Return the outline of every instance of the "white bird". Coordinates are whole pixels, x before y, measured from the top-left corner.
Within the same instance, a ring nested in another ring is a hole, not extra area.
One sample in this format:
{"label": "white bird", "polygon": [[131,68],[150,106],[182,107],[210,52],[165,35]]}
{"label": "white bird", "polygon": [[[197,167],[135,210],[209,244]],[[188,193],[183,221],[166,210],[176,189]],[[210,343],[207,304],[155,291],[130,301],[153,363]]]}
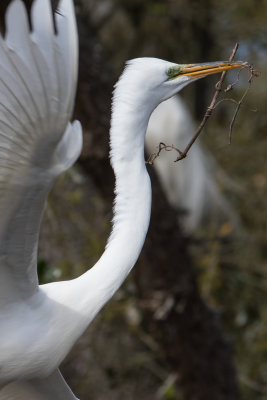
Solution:
{"label": "white bird", "polygon": [[186,65],[180,65],[152,58],[131,60],[115,87],[110,136],[111,161],[116,177],[116,194],[112,232],[103,255],[95,265],[81,276],[70,281],[56,282],[39,286],[36,268],[39,227],[47,194],[56,177],[75,161],[81,149],[81,129],[78,122],[70,124],[77,74],[77,37],[72,0],[61,0],[56,18],[57,34],[54,33],[50,0],[34,0],[32,11],[33,32],[29,31],[27,16],[21,0],[14,0],[6,13],[7,35],[0,39],[0,220],[0,400],[67,400],[76,398],[63,379],[58,368],[61,362],[94,317],[119,287],[134,265],[142,248],[149,224],[151,203],[151,187],[144,160],[144,139],[149,117],[155,107],[194,80],[210,74],[240,66],[241,62]]}
{"label": "white bird", "polygon": [[[219,172],[223,174],[216,162],[208,151],[201,146],[200,142],[196,140],[187,157],[178,165],[172,162],[178,155],[173,151],[162,151],[160,155],[154,162],[161,184],[167,196],[169,203],[176,209],[185,211],[182,221],[186,232],[192,232],[200,228],[204,221],[212,222],[217,229],[219,222],[226,221],[231,221],[234,227],[239,225],[238,217],[232,207],[220,191],[215,176]],[[194,123],[190,114],[186,106],[181,97],[174,96],[159,105],[153,112],[149,121],[145,142],[147,153],[151,154],[157,151],[159,143],[163,141],[167,144],[172,144],[182,150],[186,147],[195,129]]]}

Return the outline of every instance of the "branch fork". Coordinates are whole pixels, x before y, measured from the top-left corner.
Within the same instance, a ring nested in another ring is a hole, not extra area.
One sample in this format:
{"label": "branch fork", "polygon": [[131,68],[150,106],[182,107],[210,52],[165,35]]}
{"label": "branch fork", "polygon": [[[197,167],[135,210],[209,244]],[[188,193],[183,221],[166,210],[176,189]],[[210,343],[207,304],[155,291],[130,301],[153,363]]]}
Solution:
{"label": "branch fork", "polygon": [[[218,96],[222,90],[222,86],[226,76],[226,71],[222,72],[220,79],[215,86],[215,92],[212,99],[210,104],[207,108],[203,117],[203,118],[195,132],[192,138],[189,142],[184,151],[182,151],[172,144],[173,145],[167,145],[161,142],[158,147],[158,151],[152,154],[148,157],[147,164],[153,165],[155,159],[159,157],[162,150],[169,151],[175,150],[179,155],[173,162],[177,162],[185,158],[192,146],[199,136],[208,120],[211,116],[214,110],[219,103],[225,100],[231,100],[236,103],[236,107],[229,129],[229,144],[231,143],[232,133],[234,124],[239,111],[245,97],[250,89],[253,78],[259,76],[259,74],[252,65],[246,64],[239,70],[237,78],[232,84],[228,85],[224,91],[227,92],[233,89],[239,80],[240,72],[245,68],[249,69],[250,74],[248,80],[248,87],[238,102],[232,99],[223,99],[217,102]],[[236,43],[229,58],[229,62],[233,61],[233,59],[237,51],[238,47],[238,43]]]}

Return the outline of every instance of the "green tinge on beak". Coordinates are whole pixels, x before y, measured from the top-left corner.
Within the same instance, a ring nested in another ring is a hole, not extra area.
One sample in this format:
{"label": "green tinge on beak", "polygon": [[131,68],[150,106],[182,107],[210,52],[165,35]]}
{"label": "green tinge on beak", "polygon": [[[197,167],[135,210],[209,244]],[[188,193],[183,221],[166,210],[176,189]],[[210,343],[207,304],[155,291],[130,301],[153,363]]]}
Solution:
{"label": "green tinge on beak", "polygon": [[179,76],[187,76],[191,78],[198,78],[225,71],[247,65],[247,63],[241,61],[231,62],[224,62],[220,61],[220,62],[207,63],[195,64],[183,64],[171,67],[167,72],[169,79],[173,79]]}

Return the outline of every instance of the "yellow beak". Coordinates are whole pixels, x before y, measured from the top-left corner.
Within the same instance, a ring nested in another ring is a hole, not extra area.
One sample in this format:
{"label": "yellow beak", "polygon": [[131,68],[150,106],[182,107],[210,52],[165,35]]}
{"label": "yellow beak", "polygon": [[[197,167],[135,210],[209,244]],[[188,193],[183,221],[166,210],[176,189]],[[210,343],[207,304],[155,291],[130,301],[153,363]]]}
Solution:
{"label": "yellow beak", "polygon": [[207,76],[213,74],[218,73],[229,70],[235,68],[242,67],[240,66],[246,65],[246,63],[239,61],[235,61],[237,62],[217,62],[213,63],[193,64],[186,64],[185,63],[184,68],[182,68],[177,76],[185,75],[191,78],[198,78]]}

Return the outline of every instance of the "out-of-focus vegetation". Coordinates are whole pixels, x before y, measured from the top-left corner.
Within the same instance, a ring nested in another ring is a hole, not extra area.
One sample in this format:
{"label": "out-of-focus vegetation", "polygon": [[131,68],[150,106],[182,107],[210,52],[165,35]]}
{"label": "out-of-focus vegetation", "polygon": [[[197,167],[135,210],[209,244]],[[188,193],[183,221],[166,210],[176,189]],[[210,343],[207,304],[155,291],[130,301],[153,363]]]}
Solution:
{"label": "out-of-focus vegetation", "polygon": [[[241,222],[240,232],[229,236],[223,234],[231,231],[231,225],[220,227],[214,236],[207,226],[193,235],[190,248],[193,256],[203,296],[210,305],[218,310],[223,323],[224,333],[235,349],[236,361],[243,399],[248,400],[267,400],[267,306],[266,296],[267,286],[267,167],[266,158],[267,138],[267,115],[265,111],[267,92],[266,77],[267,51],[267,2],[235,1],[216,2],[209,0],[194,1],[176,0],[163,1],[119,0],[78,0],[77,7],[82,8],[86,18],[90,18],[102,49],[117,75],[121,72],[125,59],[142,56],[153,56],[180,62],[197,62],[227,59],[236,41],[240,43],[237,59],[246,60],[260,70],[261,74],[253,83],[235,123],[231,146],[228,145],[228,130],[235,106],[229,102],[221,103],[202,135],[204,141],[225,172],[225,184],[222,189],[239,214]],[[140,323],[142,316],[134,300],[134,288],[130,278],[124,287],[91,327],[87,339],[82,339],[71,356],[82,379],[76,383],[74,369],[68,364],[64,367],[72,375],[82,398],[104,399],[108,396],[112,399],[179,399],[174,383],[176,379],[164,366],[156,343],[141,330]],[[41,238],[40,265],[41,278],[47,281],[53,279],[60,274],[62,279],[79,274],[96,261],[103,250],[110,226],[111,209],[104,204],[91,181],[74,168],[59,180],[49,199]],[[186,88],[183,94],[195,119],[204,111],[217,78],[211,78]],[[239,99],[248,85],[244,77],[227,96]],[[218,240],[218,234],[224,237]]]}

